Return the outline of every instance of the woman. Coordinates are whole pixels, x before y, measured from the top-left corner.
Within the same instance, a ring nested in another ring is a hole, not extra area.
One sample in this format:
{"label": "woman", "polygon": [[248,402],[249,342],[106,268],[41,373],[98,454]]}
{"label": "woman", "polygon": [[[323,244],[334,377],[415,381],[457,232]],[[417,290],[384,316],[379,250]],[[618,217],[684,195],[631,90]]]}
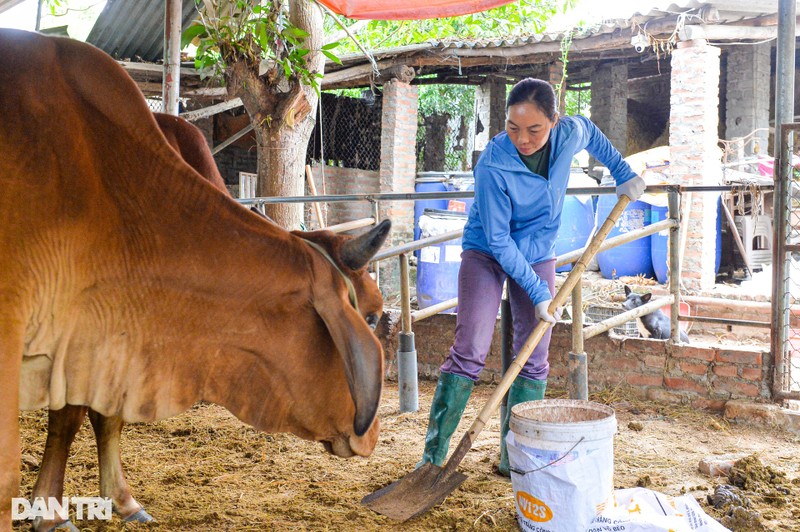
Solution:
{"label": "woman", "polygon": [[[474,384],[484,366],[493,334],[504,281],[509,278],[508,288],[513,320],[513,350],[517,354],[540,319],[555,324],[558,318],[547,311],[555,291],[555,244],[573,156],[584,149],[607,167],[615,179],[617,196],[626,195],[635,201],[646,188],[643,179],[635,174],[600,130],[583,116],[559,118],[554,90],[546,81],[528,78],[516,84],[509,93],[506,107],[507,117],[505,130],[491,140],[475,167],[475,200],[465,227],[458,290],[459,308],[454,342],[441,370],[431,409],[423,459],[418,465],[428,462],[441,466],[447,454],[450,439],[458,424]],[[543,398],[549,369],[548,356],[551,329],[548,329],[508,392],[508,405],[501,429],[501,455],[499,473],[509,476],[505,439],[512,405]]]}

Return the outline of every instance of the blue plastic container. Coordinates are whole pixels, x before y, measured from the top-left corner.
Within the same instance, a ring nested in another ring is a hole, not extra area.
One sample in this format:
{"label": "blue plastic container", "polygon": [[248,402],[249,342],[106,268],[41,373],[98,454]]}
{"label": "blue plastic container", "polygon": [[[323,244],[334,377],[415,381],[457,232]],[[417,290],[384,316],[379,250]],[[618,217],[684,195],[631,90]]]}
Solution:
{"label": "blue plastic container", "polygon": [[[462,239],[459,238],[421,249],[417,265],[417,281],[416,288],[417,300],[419,308],[426,308],[458,296],[458,275],[461,263]],[[466,213],[441,211],[433,212],[429,210],[420,218],[425,222],[421,231],[421,238],[443,233],[462,228],[466,221],[467,217]],[[456,312],[456,308],[448,312]]]}
{"label": "blue plastic container", "polygon": [[[644,237],[597,254],[597,258],[602,276],[608,279],[614,279],[624,276],[632,276],[641,275],[651,278],[655,277],[651,255],[651,238]],[[608,236],[610,238],[636,230],[650,224],[651,212],[651,205],[641,201],[636,201],[630,203],[623,212]],[[596,222],[598,227],[604,222],[612,210],[617,201],[616,195],[612,194],[600,195],[597,203]]]}
{"label": "blue plastic container", "polygon": [[[448,206],[448,199],[436,199],[434,200],[419,200],[415,201],[414,210],[414,240],[418,240],[420,236],[419,219],[426,208],[442,210],[447,210]],[[415,192],[443,192],[448,190],[446,181],[447,177],[444,173],[438,176],[422,177],[415,179]]]}
{"label": "blue plastic container", "polygon": [[[594,230],[595,225],[593,205],[591,196],[575,196],[569,195],[565,197],[562,210],[561,223],[555,242],[555,252],[557,256],[582,248],[586,245]],[[569,272],[572,268],[572,263],[556,268],[556,272]]]}
{"label": "blue plastic container", "polygon": [[[659,283],[664,284],[668,282],[668,275],[669,229],[651,235],[651,257],[656,278]],[[721,236],[721,198],[718,202],[716,221],[715,273],[719,272],[722,245]],[[668,207],[651,206],[651,223],[655,223],[662,220],[666,219],[668,215]]]}
{"label": "blue plastic container", "polygon": [[[667,265],[668,261],[669,237],[669,229],[665,229],[650,236],[651,244],[651,257],[654,271],[657,281],[662,284],[666,284],[668,277],[668,269]],[[668,215],[668,207],[651,206],[651,223],[655,223],[666,219]]]}

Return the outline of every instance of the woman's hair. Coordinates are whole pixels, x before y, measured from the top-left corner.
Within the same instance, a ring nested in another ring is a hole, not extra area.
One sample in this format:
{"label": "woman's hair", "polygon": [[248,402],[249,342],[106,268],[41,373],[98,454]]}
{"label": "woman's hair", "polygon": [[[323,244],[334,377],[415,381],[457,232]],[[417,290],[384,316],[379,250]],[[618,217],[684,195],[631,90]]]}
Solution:
{"label": "woman's hair", "polygon": [[523,103],[531,103],[537,106],[550,121],[555,120],[557,112],[555,93],[551,85],[547,82],[542,80],[531,78],[525,78],[513,86],[507,98],[506,111],[511,106]]}

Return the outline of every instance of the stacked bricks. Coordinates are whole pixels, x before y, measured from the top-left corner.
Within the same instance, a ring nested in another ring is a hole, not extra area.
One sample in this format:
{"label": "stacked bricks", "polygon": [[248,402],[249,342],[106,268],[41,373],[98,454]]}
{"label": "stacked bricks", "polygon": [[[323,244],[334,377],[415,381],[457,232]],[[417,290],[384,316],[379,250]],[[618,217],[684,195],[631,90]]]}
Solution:
{"label": "stacked bricks", "polygon": [[[382,128],[381,141],[381,160],[379,174],[379,190],[383,193],[414,193],[416,170],[416,144],[417,124],[418,88],[393,78],[383,86]],[[388,244],[393,246],[413,240],[414,208],[414,201],[393,201],[380,203],[381,218],[390,218],[393,224]],[[381,264],[380,285],[384,293],[395,293],[399,291],[399,260],[391,259]]]}
{"label": "stacked bricks", "polygon": [[[727,53],[725,94],[726,102],[725,139],[746,137],[760,127],[765,130],[754,134],[759,139],[758,149],[764,155],[767,151],[770,103],[770,84],[766,80],[770,80],[770,43],[731,47]],[[755,144],[749,142],[744,148],[744,156],[754,155]]]}
{"label": "stacked bricks", "polygon": [[[379,192],[379,175],[377,171],[347,168],[327,165],[323,168],[316,162],[311,166],[317,194],[322,195],[324,190],[326,195],[373,194]],[[321,207],[328,226],[373,216],[371,203],[364,201],[348,201],[340,202],[323,203]],[[310,202],[306,207],[306,216],[307,226],[316,228],[316,217],[313,206]],[[311,193],[307,190],[307,194]]]}
{"label": "stacked bricks", "polygon": [[480,122],[480,132],[475,133],[474,148],[477,153],[483,151],[488,144],[489,140],[502,131],[505,126],[506,79],[489,76],[486,80],[477,87],[475,97],[476,113],[476,120]]}
{"label": "stacked bricks", "polygon": [[603,64],[594,70],[591,77],[591,98],[592,120],[608,138],[614,147],[624,155],[627,145],[627,120],[620,120],[620,117],[627,117],[628,82],[627,64]]}
{"label": "stacked bricks", "polygon": [[[695,345],[673,345],[665,341],[602,334],[586,341],[585,350],[588,355],[589,391],[623,386],[642,397],[658,401],[688,404],[698,408],[721,410],[729,399],[744,399],[755,401],[767,401],[770,397],[771,359],[768,353],[752,347],[744,346],[737,348]],[[441,314],[414,324],[420,378],[435,379],[452,343],[455,326],[455,316]],[[550,347],[550,370],[549,383],[554,388],[565,389],[568,370],[568,354],[571,348],[571,323],[559,323],[554,329]],[[499,320],[485,368],[480,377],[481,383],[499,382],[501,376]],[[381,330],[390,377],[397,377],[394,362],[397,342],[391,343],[399,323],[398,317],[391,318],[391,314],[384,319],[393,325]]]}
{"label": "stacked bricks", "polygon": [[[671,87],[670,103],[671,107],[669,143],[671,148],[670,173],[674,182],[684,185],[717,185],[721,182],[720,151],[717,146],[718,128],[720,49],[707,44],[702,40],[681,42],[672,54]],[[718,193],[694,193],[690,196],[684,194],[681,210],[688,217],[686,245],[683,251],[682,280],[688,289],[710,290],[715,282],[716,223]]]}

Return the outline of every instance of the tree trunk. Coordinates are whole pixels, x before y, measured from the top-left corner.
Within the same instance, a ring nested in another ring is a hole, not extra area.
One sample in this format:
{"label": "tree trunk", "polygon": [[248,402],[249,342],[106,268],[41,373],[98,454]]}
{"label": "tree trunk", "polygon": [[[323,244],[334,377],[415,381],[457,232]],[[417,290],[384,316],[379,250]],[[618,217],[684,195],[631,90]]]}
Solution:
{"label": "tree trunk", "polygon": [[[287,84],[282,69],[259,76],[259,65],[240,61],[229,65],[226,75],[229,95],[241,98],[253,124],[257,142],[258,176],[257,196],[271,197],[304,196],[304,171],[307,146],[313,129],[318,100],[317,92],[311,87],[304,86],[294,79]],[[294,25],[310,34],[303,45],[311,51],[306,55],[308,71],[323,73],[324,57],[320,50],[323,43],[323,32],[322,15],[318,6],[308,0],[292,0],[290,4],[290,19]],[[299,203],[268,204],[266,212],[275,222],[287,229],[298,229],[303,221],[303,204]]]}

